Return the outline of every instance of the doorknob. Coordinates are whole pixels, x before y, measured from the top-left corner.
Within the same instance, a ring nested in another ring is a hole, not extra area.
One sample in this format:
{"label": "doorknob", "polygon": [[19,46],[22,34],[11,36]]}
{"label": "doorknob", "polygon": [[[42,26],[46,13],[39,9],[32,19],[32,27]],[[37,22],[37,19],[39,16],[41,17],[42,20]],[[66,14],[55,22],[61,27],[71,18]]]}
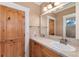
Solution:
{"label": "doorknob", "polygon": [[10,16],[9,15],[8,20],[10,20]]}

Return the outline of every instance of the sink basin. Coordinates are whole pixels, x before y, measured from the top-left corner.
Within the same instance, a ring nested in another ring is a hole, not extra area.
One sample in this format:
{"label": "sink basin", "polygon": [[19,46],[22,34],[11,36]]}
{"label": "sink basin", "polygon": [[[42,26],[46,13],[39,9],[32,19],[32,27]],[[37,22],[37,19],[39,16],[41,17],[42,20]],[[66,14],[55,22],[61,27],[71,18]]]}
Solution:
{"label": "sink basin", "polygon": [[52,46],[55,50],[58,50],[68,52],[76,51],[76,48],[68,44],[66,45],[59,42],[54,42]]}

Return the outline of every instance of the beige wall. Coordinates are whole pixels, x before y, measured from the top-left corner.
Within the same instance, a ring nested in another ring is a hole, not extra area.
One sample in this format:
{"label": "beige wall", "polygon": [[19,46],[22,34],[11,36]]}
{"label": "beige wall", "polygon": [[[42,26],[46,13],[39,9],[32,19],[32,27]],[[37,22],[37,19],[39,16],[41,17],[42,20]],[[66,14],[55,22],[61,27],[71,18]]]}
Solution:
{"label": "beige wall", "polygon": [[63,16],[69,14],[76,12],[75,11],[75,7],[71,7],[71,8],[65,10],[56,14],[56,19],[57,17],[56,24],[56,35],[62,36],[63,34]]}
{"label": "beige wall", "polygon": [[46,37],[47,33],[47,15],[43,15],[41,21],[41,35],[45,35]]}
{"label": "beige wall", "polygon": [[34,33],[34,35],[39,35],[39,32],[40,28],[39,30],[40,22],[40,6],[31,2],[17,2],[17,4],[19,4],[23,6],[31,8],[30,9],[30,21],[29,19],[30,25],[30,35],[31,37]]}

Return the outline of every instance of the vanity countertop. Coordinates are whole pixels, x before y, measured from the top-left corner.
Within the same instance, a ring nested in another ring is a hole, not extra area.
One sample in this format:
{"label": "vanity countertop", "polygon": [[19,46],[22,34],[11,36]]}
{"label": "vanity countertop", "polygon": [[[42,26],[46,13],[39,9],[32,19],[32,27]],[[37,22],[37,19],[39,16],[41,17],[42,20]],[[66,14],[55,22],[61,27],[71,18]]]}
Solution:
{"label": "vanity countertop", "polygon": [[[64,57],[66,56],[69,57],[79,57],[79,50],[73,51],[65,51],[57,50],[52,47],[52,44],[54,40],[53,40],[50,38],[37,36],[35,37],[31,37],[31,39],[45,46],[50,49],[55,51],[60,54]],[[58,38],[58,37],[57,36],[57,38]],[[57,40],[56,39],[56,41],[57,41]]]}

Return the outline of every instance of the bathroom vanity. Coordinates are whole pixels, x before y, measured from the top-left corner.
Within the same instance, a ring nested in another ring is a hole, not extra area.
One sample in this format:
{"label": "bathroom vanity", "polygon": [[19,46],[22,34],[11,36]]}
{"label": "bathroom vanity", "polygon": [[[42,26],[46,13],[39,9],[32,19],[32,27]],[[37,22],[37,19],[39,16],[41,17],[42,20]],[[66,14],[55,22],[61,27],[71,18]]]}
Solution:
{"label": "bathroom vanity", "polygon": [[32,57],[78,57],[79,55],[79,50],[78,50],[73,46],[69,44],[66,45],[59,42],[59,39],[57,40],[58,37],[56,36],[53,38],[51,40],[51,38],[36,36],[38,37],[32,37],[30,40],[30,54],[28,54]]}
{"label": "bathroom vanity", "polygon": [[[79,37],[79,29],[77,28],[79,28],[78,24],[79,26],[78,22],[79,24],[79,19],[78,21],[79,17],[78,19],[79,16],[76,15],[78,15],[76,11],[77,11],[76,9],[78,8],[79,11],[79,7],[75,7],[78,6],[76,3],[70,3],[66,5],[59,9],[58,9],[54,11],[56,12],[52,11],[49,13],[45,12],[47,13],[41,15],[40,24],[40,28],[39,35],[35,34],[35,32],[32,36],[34,37],[30,37],[30,56],[33,57],[45,57],[43,56],[49,57],[47,56],[52,57],[62,57],[60,56],[65,57],[79,57],[79,39],[78,41]],[[38,33],[37,31],[36,33]]]}
{"label": "bathroom vanity", "polygon": [[31,39],[30,42],[30,56],[33,57],[52,57],[50,56],[56,57],[60,57],[60,55],[54,51],[49,49],[43,45]]}

